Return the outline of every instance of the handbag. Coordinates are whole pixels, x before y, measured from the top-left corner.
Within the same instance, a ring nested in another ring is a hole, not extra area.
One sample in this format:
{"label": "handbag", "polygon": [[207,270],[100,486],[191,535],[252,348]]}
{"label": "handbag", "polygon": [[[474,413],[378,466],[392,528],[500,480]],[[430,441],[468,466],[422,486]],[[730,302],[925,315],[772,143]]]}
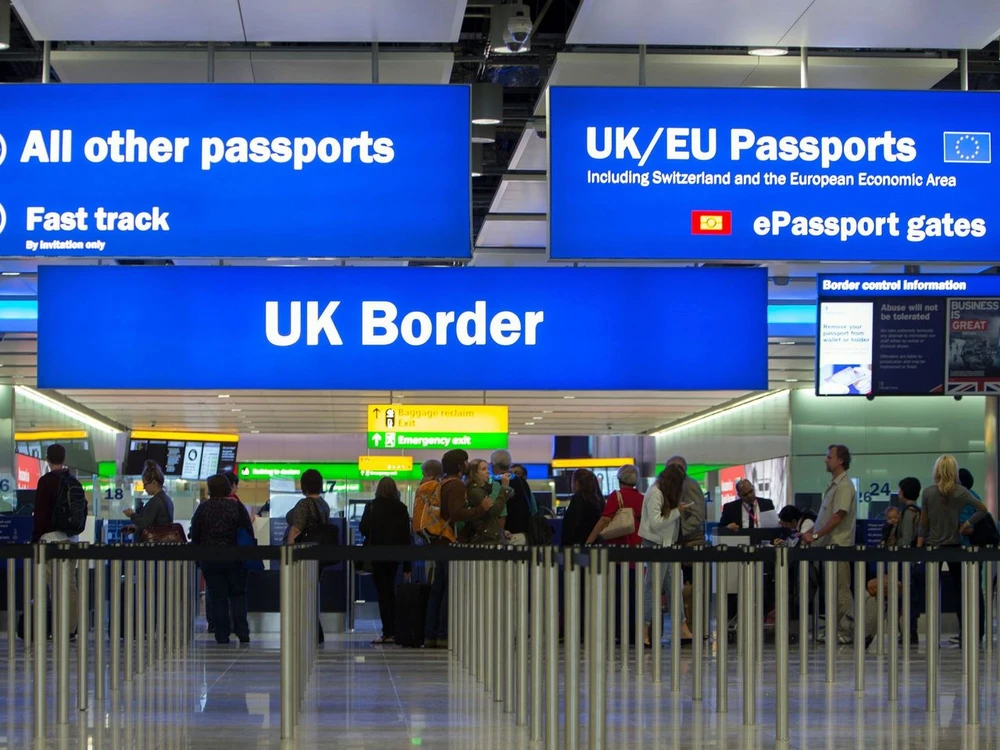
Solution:
{"label": "handbag", "polygon": [[148,527],[141,532],[139,539],[140,543],[169,544],[185,544],[187,540],[183,526],[178,523],[157,525]]}
{"label": "handbag", "polygon": [[616,492],[616,496],[618,503],[618,508],[607,527],[600,533],[600,537],[605,540],[611,540],[635,533],[635,520],[633,508],[624,506],[621,490]]}
{"label": "handbag", "polygon": [[[237,532],[237,546],[246,547],[254,547],[258,546],[255,536],[248,532],[244,527],[240,527]],[[264,571],[264,564],[262,560],[248,559],[242,562],[243,567],[249,571]]]}

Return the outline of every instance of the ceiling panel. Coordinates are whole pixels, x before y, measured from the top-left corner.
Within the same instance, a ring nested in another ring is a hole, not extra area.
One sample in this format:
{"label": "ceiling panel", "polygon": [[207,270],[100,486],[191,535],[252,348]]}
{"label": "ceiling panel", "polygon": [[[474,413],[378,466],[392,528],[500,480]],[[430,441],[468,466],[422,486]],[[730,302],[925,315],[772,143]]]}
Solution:
{"label": "ceiling panel", "polygon": [[539,135],[535,128],[529,126],[524,129],[513,154],[508,169],[512,171],[547,171],[548,161],[546,139]]}
{"label": "ceiling panel", "polygon": [[240,0],[247,41],[364,42],[457,42],[466,5],[465,0],[312,0],[285,0],[279,3],[272,0]]}
{"label": "ceiling panel", "polygon": [[[723,87],[766,86],[799,87],[800,62],[798,57],[762,58],[739,54],[721,55],[646,55],[646,81],[648,86],[675,87]],[[957,60],[923,56],[902,58],[828,56],[809,57],[810,85],[815,88],[866,89],[930,89],[957,67]],[[548,81],[549,86],[638,86],[639,76],[638,55],[621,53],[559,53]],[[534,109],[537,116],[545,115],[545,97],[540,97]]]}
{"label": "ceiling panel", "polygon": [[238,0],[171,0],[167,2],[150,0],[13,0],[13,5],[34,39],[77,41],[182,41],[207,40],[221,42],[245,41]]}
{"label": "ceiling panel", "polygon": [[[371,81],[371,55],[366,52],[334,52],[310,50],[255,50],[251,51],[217,51],[215,55],[215,81],[221,83],[367,83]],[[189,83],[206,82],[208,73],[207,55],[204,50],[154,50],[101,51],[71,50],[52,52],[53,66],[62,81],[74,83],[168,83],[172,82]],[[454,57],[451,52],[387,52],[379,56],[379,78],[382,83],[413,84],[443,84],[450,80]]]}
{"label": "ceiling panel", "polygon": [[458,39],[466,4],[465,0],[289,0],[280,3],[269,0],[116,0],[14,0],[14,5],[34,39],[86,41],[347,42],[454,42]]}
{"label": "ceiling panel", "polygon": [[530,214],[547,213],[549,204],[548,183],[545,175],[520,175],[516,173],[512,173],[505,176],[497,190],[490,209],[491,213],[509,214],[526,213]]}
{"label": "ceiling panel", "polygon": [[963,0],[949,3],[938,0],[885,0],[875,3],[864,0],[769,0],[754,3],[715,0],[582,0],[567,38],[569,44],[708,46],[795,46],[863,48],[861,47],[980,49],[996,37],[1000,24],[1000,5],[990,0]]}
{"label": "ceiling panel", "polygon": [[532,248],[547,248],[548,232],[548,224],[545,218],[533,218],[526,216],[504,214],[499,216],[487,215],[478,236],[476,243],[477,247]]}

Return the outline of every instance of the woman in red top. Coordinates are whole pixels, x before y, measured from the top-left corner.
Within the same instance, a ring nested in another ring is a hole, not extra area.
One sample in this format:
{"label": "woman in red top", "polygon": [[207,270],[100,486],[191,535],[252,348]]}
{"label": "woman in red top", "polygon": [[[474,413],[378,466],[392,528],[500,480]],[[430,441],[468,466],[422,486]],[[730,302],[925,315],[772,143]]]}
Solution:
{"label": "woman in red top", "polygon": [[610,524],[612,519],[621,507],[631,508],[634,516],[634,532],[608,541],[607,544],[626,546],[640,546],[642,541],[638,533],[644,496],[635,489],[639,479],[639,473],[636,465],[627,465],[620,468],[617,475],[620,489],[608,496],[601,518],[594,527],[589,536],[586,543],[591,544],[595,543],[604,529]]}

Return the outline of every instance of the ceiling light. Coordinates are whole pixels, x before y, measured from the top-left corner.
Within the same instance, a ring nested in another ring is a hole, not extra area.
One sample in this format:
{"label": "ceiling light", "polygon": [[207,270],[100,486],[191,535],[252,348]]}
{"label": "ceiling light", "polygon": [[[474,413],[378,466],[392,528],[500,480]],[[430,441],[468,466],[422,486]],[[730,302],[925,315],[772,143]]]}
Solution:
{"label": "ceiling light", "polygon": [[243,410],[240,408],[232,408],[231,411],[235,413],[236,412],[240,412]]}
{"label": "ceiling light", "polygon": [[534,426],[535,424],[535,423],[530,421],[523,424],[526,426]]}
{"label": "ceiling light", "polygon": [[572,400],[576,398],[575,396],[563,396],[563,399],[566,400]]}
{"label": "ceiling light", "polygon": [[509,435],[512,436],[516,436],[520,433],[516,432],[509,432]]}
{"label": "ceiling light", "polygon": [[249,431],[252,434],[259,434],[261,430],[253,429]]}
{"label": "ceiling light", "polygon": [[496,125],[477,125],[472,126],[472,131],[471,139],[472,143],[484,144],[496,142]]}
{"label": "ceiling light", "polygon": [[471,91],[471,122],[476,125],[495,125],[502,122],[503,114],[503,88],[500,84],[484,83],[472,84]]}
{"label": "ceiling light", "polygon": [[543,414],[551,414],[554,412],[551,410],[543,410]]}
{"label": "ceiling light", "polygon": [[218,394],[218,398],[222,399],[226,399],[230,398],[230,395],[228,394]]}
{"label": "ceiling light", "polygon": [[[107,433],[116,434],[122,431],[118,428],[52,398],[32,388],[20,385],[16,387],[17,392],[37,403],[48,407],[64,415]],[[15,376],[16,380],[22,376]]]}
{"label": "ceiling light", "polygon": [[536,416],[532,418],[532,419],[536,421],[540,421],[544,419],[543,418],[542,416]]}
{"label": "ceiling light", "polygon": [[480,177],[483,173],[483,152],[484,146],[480,143],[471,143],[471,150],[470,160],[471,164],[471,177]]}
{"label": "ceiling light", "polygon": [[747,53],[748,55],[762,57],[777,57],[784,56],[788,54],[787,48],[771,47],[761,47],[757,48],[750,48]]}
{"label": "ceiling light", "polygon": [[7,277],[16,277],[21,275],[21,273],[16,271],[3,271],[0,275]]}
{"label": "ceiling light", "polygon": [[794,345],[798,342],[794,341],[781,341],[780,340],[779,345]]}
{"label": "ceiling light", "polygon": [[790,383],[795,383],[800,382],[800,380],[796,378],[786,378],[783,382]]}

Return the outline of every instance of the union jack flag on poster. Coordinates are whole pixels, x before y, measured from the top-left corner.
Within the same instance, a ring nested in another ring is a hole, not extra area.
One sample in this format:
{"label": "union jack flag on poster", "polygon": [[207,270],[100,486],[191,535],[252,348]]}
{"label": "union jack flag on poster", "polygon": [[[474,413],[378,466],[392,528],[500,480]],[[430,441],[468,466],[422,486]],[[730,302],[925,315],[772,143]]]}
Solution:
{"label": "union jack flag on poster", "polygon": [[947,352],[947,394],[974,393],[1000,393],[1000,300],[992,298],[972,299],[967,298],[961,299],[948,299]]}

